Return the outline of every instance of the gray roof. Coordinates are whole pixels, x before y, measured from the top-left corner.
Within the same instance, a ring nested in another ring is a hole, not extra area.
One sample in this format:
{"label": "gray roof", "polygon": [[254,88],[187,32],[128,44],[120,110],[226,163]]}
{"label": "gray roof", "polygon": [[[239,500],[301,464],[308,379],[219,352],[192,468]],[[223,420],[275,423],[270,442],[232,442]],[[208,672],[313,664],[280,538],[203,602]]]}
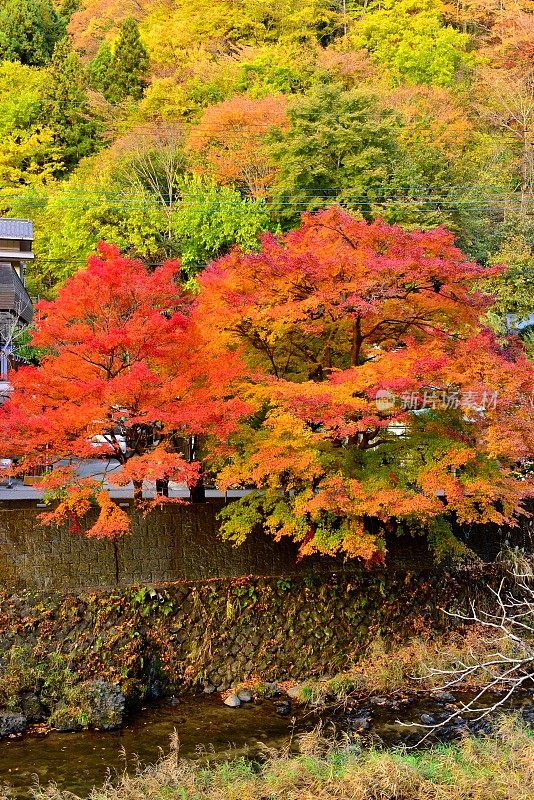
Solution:
{"label": "gray roof", "polygon": [[0,218],[0,238],[7,239],[21,239],[33,241],[33,224],[30,220],[10,218]]}
{"label": "gray roof", "polygon": [[[4,261],[15,262],[23,261],[34,260],[35,257],[32,251],[28,251],[0,250],[0,261]],[[1,239],[1,233],[0,236]]]}

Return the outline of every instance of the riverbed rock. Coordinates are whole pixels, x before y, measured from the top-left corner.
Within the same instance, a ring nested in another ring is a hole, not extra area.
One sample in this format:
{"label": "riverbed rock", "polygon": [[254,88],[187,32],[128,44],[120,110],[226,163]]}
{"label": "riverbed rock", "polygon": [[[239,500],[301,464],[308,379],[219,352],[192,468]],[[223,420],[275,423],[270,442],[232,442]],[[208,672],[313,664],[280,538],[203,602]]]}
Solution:
{"label": "riverbed rock", "polygon": [[493,727],[491,721],[487,719],[480,720],[475,720],[468,723],[468,728],[471,734],[478,736],[491,734]]}
{"label": "riverbed rock", "polygon": [[88,691],[91,701],[90,726],[104,730],[111,730],[118,729],[122,725],[125,706],[125,698],[118,685],[102,680],[88,681]]}
{"label": "riverbed rock", "polygon": [[266,682],[264,685],[264,697],[269,698],[279,697],[281,694],[280,688],[276,682]]}
{"label": "riverbed rock", "polygon": [[75,732],[82,730],[85,726],[81,716],[75,708],[72,708],[61,702],[51,715],[48,722],[51,727],[56,730],[63,733]]}
{"label": "riverbed rock", "polygon": [[436,721],[435,717],[427,713],[422,713],[420,719],[422,724],[427,725],[435,725]]}
{"label": "riverbed rock", "polygon": [[371,705],[380,706],[384,706],[388,705],[388,698],[380,696],[375,696],[370,698],[369,697],[369,702]]}
{"label": "riverbed rock", "polygon": [[370,727],[371,722],[371,718],[365,714],[361,714],[350,718],[350,729],[355,733],[362,733],[368,731]]}
{"label": "riverbed rock", "polygon": [[240,706],[241,705],[241,701],[238,696],[239,695],[233,694],[232,694],[225,698],[224,703],[227,706],[232,708],[236,708]]}
{"label": "riverbed rock", "polygon": [[251,692],[247,689],[240,689],[237,694],[238,699],[243,703],[249,703],[252,701],[253,697]]}
{"label": "riverbed rock", "polygon": [[456,703],[456,699],[452,693],[446,691],[442,691],[434,694],[435,700],[440,703],[452,704]]}
{"label": "riverbed rock", "polygon": [[109,731],[118,729],[122,725],[125,706],[125,698],[118,685],[102,680],[91,680],[79,684],[68,691],[64,700],[60,702],[50,717],[50,725],[59,731],[66,732],[90,728]]}
{"label": "riverbed rock", "polygon": [[28,722],[26,717],[20,713],[0,712],[0,738],[16,734],[20,734],[25,731]]}
{"label": "riverbed rock", "polygon": [[291,705],[289,701],[280,701],[275,704],[275,709],[277,714],[281,716],[288,716],[291,710]]}

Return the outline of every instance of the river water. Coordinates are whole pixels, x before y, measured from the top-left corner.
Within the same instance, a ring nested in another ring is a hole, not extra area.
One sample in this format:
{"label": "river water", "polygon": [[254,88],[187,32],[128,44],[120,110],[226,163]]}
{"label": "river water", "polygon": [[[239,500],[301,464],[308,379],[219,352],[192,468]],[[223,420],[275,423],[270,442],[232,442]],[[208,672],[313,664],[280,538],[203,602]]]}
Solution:
{"label": "river water", "polygon": [[[164,701],[148,706],[132,717],[120,731],[112,732],[91,731],[72,733],[27,734],[21,738],[5,739],[0,742],[0,797],[2,785],[9,785],[16,798],[29,798],[36,783],[44,785],[54,781],[60,789],[67,790],[81,797],[87,797],[93,787],[102,785],[108,776],[114,778],[125,769],[133,770],[137,764],[150,765],[169,750],[170,738],[174,731],[179,735],[181,756],[231,759],[242,755],[259,756],[265,747],[297,746],[299,733],[312,728],[321,720],[327,734],[344,732],[361,736],[360,722],[364,722],[364,736],[367,741],[378,739],[386,745],[393,745],[419,738],[422,728],[406,728],[397,721],[419,723],[423,713],[436,714],[452,707],[437,702],[435,698],[423,695],[418,697],[404,697],[392,702],[384,698],[369,698],[367,702],[357,703],[348,709],[340,706],[316,710],[300,707],[296,717],[278,715],[275,701],[267,700],[242,705],[237,709],[226,707],[218,697],[194,697],[181,699],[174,705]],[[531,695],[521,695],[514,705],[533,708]],[[472,694],[455,692],[457,700],[467,701]]]}
{"label": "river water", "polygon": [[168,752],[171,735],[175,729],[181,741],[180,753],[187,757],[195,757],[203,747],[221,758],[232,758],[246,753],[257,755],[263,746],[281,746],[289,742],[295,729],[294,719],[278,715],[272,702],[245,704],[236,709],[226,707],[219,698],[200,698],[181,699],[176,706],[163,702],[143,709],[119,731],[111,732],[92,731],[73,733],[51,732],[45,735],[27,735],[19,739],[8,739],[0,742],[0,785],[10,785],[19,797],[29,797],[31,787],[38,781],[41,785],[54,781],[59,787],[85,797],[94,786],[102,784],[110,771],[113,776],[127,767],[133,768],[137,758],[143,764],[154,763],[163,752]]}

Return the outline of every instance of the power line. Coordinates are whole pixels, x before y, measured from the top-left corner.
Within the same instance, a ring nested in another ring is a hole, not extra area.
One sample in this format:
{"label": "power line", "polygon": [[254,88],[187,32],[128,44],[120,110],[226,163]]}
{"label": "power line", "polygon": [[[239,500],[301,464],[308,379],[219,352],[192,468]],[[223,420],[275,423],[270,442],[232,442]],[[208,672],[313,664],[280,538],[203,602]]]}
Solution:
{"label": "power line", "polygon": [[114,193],[98,192],[73,194],[64,198],[45,195],[0,195],[0,203],[9,201],[35,205],[44,203],[48,200],[53,204],[56,199],[76,203],[83,202],[85,198],[92,203],[96,199],[113,203],[124,204],[130,202],[144,204],[171,205],[198,205],[202,206],[227,205],[258,205],[279,202],[284,203],[321,201],[388,202],[439,202],[443,201],[472,202],[488,201],[497,202],[507,202],[519,199],[530,202],[534,201],[534,196],[527,198],[519,192],[512,192],[501,194],[488,194],[474,193],[470,195],[438,192],[425,194],[421,193],[400,192],[393,194],[383,194],[375,189],[370,189],[368,193],[354,194],[343,190],[338,193],[317,193],[295,192],[291,194],[272,193],[264,197],[239,197],[235,199],[226,198],[207,200],[204,193],[187,194],[174,197],[165,198],[139,193]]}
{"label": "power line", "polygon": [[209,200],[203,191],[188,191],[166,198],[140,191],[88,189],[68,187],[55,193],[35,192],[0,194],[0,203],[27,208],[48,208],[59,211],[69,209],[87,210],[106,206],[118,209],[129,207],[141,209],[158,208],[177,211],[208,212],[232,210],[238,213],[257,214],[263,212],[274,214],[292,211],[314,210],[327,204],[336,204],[368,212],[404,210],[420,213],[458,212],[462,210],[475,211],[529,210],[534,203],[534,196],[526,197],[516,190],[506,190],[499,186],[466,184],[446,187],[436,190],[426,186],[404,187],[389,186],[371,187],[366,191],[359,187],[319,187],[302,191],[278,189],[272,189],[267,197],[240,196],[230,200],[220,186],[221,197]]}
{"label": "power line", "polygon": [[[373,201],[349,201],[343,198],[321,198],[325,201],[353,210],[360,210],[369,212],[402,210],[423,213],[451,212],[464,210],[474,211],[478,210],[511,211],[534,208],[534,200],[524,201],[519,199],[513,202],[488,199],[479,199],[471,201],[456,201],[448,203],[442,200],[421,201],[417,203],[408,201],[386,202],[378,199]],[[176,211],[209,212],[232,210],[239,214],[257,215],[262,211],[273,214],[294,211],[319,211],[321,206],[312,207],[309,202],[292,201],[281,203],[270,203],[263,206],[244,206],[239,203],[223,203],[199,204],[177,203],[173,206]],[[164,203],[153,201],[140,202],[132,201],[108,201],[107,206],[119,210],[125,208],[141,209],[156,208],[169,208]],[[86,210],[106,207],[101,204],[86,202],[55,204],[52,210]],[[26,203],[23,207],[27,209],[43,209],[39,204]]]}
{"label": "power line", "polygon": [[[92,200],[96,198],[121,203],[131,201],[146,203],[169,204],[190,203],[200,199],[200,205],[221,203],[230,204],[304,201],[321,200],[357,200],[382,202],[389,200],[425,201],[460,200],[465,202],[483,199],[502,202],[517,198],[526,198],[517,190],[497,190],[488,193],[488,187],[453,187],[449,190],[435,190],[424,188],[407,188],[371,187],[367,190],[338,187],[325,189],[293,190],[289,191],[270,189],[268,195],[255,197],[243,196],[230,200],[222,194],[222,199],[206,200],[206,191],[178,192],[162,198],[148,192],[116,190],[71,190],[52,193],[0,194],[0,200],[27,203],[52,203],[56,200],[79,201],[85,198]],[[228,191],[229,187],[223,187]]]}
{"label": "power line", "polygon": [[[378,186],[370,186],[369,190],[394,193],[405,192],[427,192],[443,194],[462,190],[467,191],[494,190],[498,192],[514,192],[518,189],[507,189],[501,184],[458,184],[442,186],[438,189],[432,186],[420,186],[414,185],[400,186],[393,184],[383,184]],[[56,190],[61,193],[92,194],[108,193],[113,194],[143,194],[143,192],[124,188],[112,190],[94,189],[64,186],[53,183],[50,187],[51,191]],[[342,191],[355,192],[362,191],[362,187],[334,185],[318,186],[304,190],[312,194],[319,192],[338,192]],[[6,196],[14,197],[39,195],[38,191],[27,189],[25,195],[19,191]],[[302,190],[281,188],[275,189],[280,193],[294,195]],[[232,187],[218,185],[210,187],[221,190],[231,189]],[[190,195],[202,195],[204,191],[190,191]],[[42,190],[41,195],[47,197],[47,193]]]}

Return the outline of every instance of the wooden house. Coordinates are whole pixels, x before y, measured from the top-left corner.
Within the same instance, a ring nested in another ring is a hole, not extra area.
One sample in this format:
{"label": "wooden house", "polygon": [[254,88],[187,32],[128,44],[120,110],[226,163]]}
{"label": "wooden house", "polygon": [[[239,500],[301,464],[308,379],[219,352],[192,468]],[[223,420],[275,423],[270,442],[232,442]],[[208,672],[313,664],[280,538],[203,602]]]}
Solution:
{"label": "wooden house", "polygon": [[9,386],[7,376],[9,367],[17,362],[16,342],[21,330],[31,322],[33,317],[32,303],[26,289],[26,267],[35,258],[32,251],[33,235],[33,223],[24,219],[0,218],[0,397],[6,393],[2,389],[9,391]]}

